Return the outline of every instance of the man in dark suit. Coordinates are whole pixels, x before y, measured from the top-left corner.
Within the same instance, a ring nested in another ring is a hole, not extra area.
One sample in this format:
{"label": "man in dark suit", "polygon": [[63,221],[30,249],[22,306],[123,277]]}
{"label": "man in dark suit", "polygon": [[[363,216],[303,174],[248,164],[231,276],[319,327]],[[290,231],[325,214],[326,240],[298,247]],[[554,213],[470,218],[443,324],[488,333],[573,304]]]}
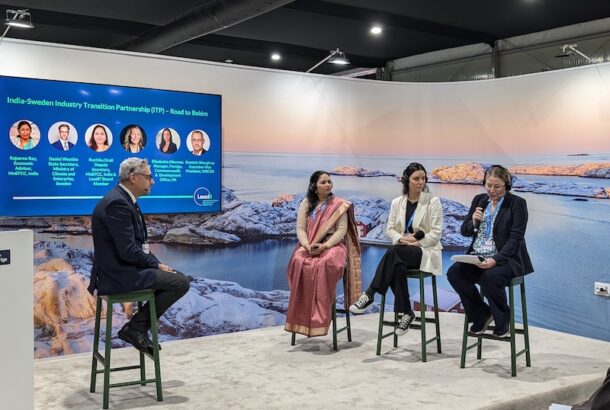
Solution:
{"label": "man in dark suit", "polygon": [[[495,321],[494,336],[505,337],[509,331],[509,310],[505,290],[513,277],[532,273],[533,269],[524,238],[528,219],[527,203],[524,199],[509,192],[512,186],[512,177],[507,169],[499,165],[493,165],[486,171],[483,183],[487,192],[474,197],[468,214],[461,228],[461,235],[474,238],[467,253],[479,255],[480,263],[475,265],[457,262],[450,267],[447,273],[448,280],[459,295],[469,320],[473,322],[470,331],[476,334],[484,333],[491,321]],[[479,284],[489,302],[487,306],[474,284]]]}
{"label": "man in dark suit", "polygon": [[53,147],[59,150],[67,151],[74,147],[73,143],[69,141],[69,136],[70,128],[68,124],[64,123],[58,126],[59,134],[59,138],[56,142],[52,144]]}
{"label": "man in dark suit", "polygon": [[[187,277],[161,262],[149,250],[145,221],[136,200],[141,196],[148,195],[154,182],[150,168],[146,160],[139,158],[128,158],[121,163],[119,171],[120,183],[103,197],[94,209],[91,226],[94,244],[94,252],[93,265],[89,290],[92,294],[95,289],[102,295],[128,292],[145,289],[154,289],[157,318],[188,291],[190,285]],[[150,328],[150,309],[146,303],[118,333],[119,338],[132,345],[141,351],[152,353],[152,343],[147,333]]]}
{"label": "man in dark suit", "polygon": [[205,139],[202,131],[196,130],[191,133],[191,143],[192,149],[191,154],[198,156],[200,156],[207,152],[204,147]]}

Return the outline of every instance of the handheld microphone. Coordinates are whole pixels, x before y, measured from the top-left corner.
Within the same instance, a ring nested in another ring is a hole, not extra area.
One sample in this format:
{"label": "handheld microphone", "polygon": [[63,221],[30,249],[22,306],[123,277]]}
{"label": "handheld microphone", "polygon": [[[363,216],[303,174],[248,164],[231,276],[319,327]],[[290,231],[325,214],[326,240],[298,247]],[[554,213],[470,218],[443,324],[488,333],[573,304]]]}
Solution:
{"label": "handheld microphone", "polygon": [[[489,203],[489,198],[486,194],[479,201],[476,206],[478,209],[479,207],[484,210],[487,206]],[[478,220],[474,222],[473,230],[475,234],[478,233],[479,227],[481,220]]]}

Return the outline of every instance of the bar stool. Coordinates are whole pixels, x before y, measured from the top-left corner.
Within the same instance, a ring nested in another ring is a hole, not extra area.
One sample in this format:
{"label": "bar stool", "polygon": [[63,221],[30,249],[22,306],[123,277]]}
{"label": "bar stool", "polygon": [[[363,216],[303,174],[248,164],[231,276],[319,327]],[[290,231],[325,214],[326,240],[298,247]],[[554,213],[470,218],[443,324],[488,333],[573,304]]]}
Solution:
{"label": "bar stool", "polygon": [[[335,296],[332,307],[331,316],[332,314],[332,324],[333,346],[333,351],[338,351],[337,336],[340,332],[346,331],[347,333],[348,342],[352,342],[351,330],[350,317],[350,313],[348,309],[342,308],[337,308],[336,303],[336,296]],[[337,329],[337,313],[345,314],[346,326]],[[294,346],[296,342],[296,333],[292,332],[291,342],[291,346]],[[347,270],[343,276],[343,282],[344,290],[347,285]]]}
{"label": "bar stool", "polygon": [[[461,358],[461,368],[465,367],[466,352],[472,348],[477,347],[477,359],[481,360],[482,354],[482,339],[488,339],[506,342],[509,342],[511,347],[511,376],[515,378],[517,374],[516,365],[516,358],[524,353],[526,357],[526,367],[531,367],[529,336],[526,301],[524,276],[512,278],[509,288],[509,299],[510,317],[509,321],[510,335],[503,338],[496,337],[491,334],[474,334],[469,332],[468,327],[468,319],[466,315],[464,325]],[[513,287],[519,285],[520,287],[523,322],[523,328],[516,328],[515,324],[514,303],[514,292]],[[522,334],[524,337],[524,349],[518,352],[516,350],[516,334]],[[477,338],[477,342],[469,346],[467,345],[469,336]],[[496,326],[489,326],[488,329],[494,330]]]}
{"label": "bar stool", "polygon": [[[407,273],[407,279],[419,279],[420,297],[420,314],[411,325],[410,328],[421,330],[421,346],[422,362],[427,362],[427,345],[435,341],[437,345],[437,352],[441,353],[441,345],[440,326],[438,308],[436,278],[434,274],[416,269],[409,269]],[[393,336],[393,346],[398,348],[398,336],[394,333],[400,321],[398,313],[394,311],[394,320],[384,320],[385,304],[385,293],[381,299],[380,313],[376,355],[380,355],[382,340],[387,337]],[[426,318],[426,306],[425,302],[424,281],[425,278],[431,278],[433,294],[433,302],[434,318]],[[436,336],[429,339],[426,338],[426,323],[435,323]],[[383,326],[388,326],[393,327],[392,331],[383,335]]]}
{"label": "bar stool", "polygon": [[[163,401],[160,367],[156,309],[153,290],[142,290],[128,293],[109,295],[98,295],[96,299],[96,310],[91,375],[90,392],[95,392],[96,384],[96,377],[98,373],[104,373],[103,394],[103,409],[109,409],[109,389],[113,387],[119,387],[139,384],[144,386],[148,383],[156,383],[157,401]],[[111,368],[112,330],[112,307],[114,303],[138,302],[138,309],[142,308],[143,302],[148,302],[150,307],[151,329],[153,348],[153,356],[147,353],[139,352],[139,365]],[[110,384],[110,372],[139,369],[140,368],[140,379],[136,381]],[[106,327],[104,343],[104,355],[99,354],[99,338],[102,309],[102,300],[106,301]],[[145,355],[154,361],[155,379],[146,379],[144,355]],[[103,366],[102,370],[97,369],[98,360]]]}

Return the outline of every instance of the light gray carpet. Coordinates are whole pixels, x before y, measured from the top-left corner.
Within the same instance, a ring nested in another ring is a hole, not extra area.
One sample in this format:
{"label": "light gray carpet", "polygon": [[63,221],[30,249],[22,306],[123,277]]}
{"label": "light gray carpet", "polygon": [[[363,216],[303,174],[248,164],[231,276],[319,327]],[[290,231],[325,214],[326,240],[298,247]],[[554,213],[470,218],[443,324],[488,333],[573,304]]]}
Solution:
{"label": "light gray carpet", "polygon": [[[518,357],[518,377],[510,377],[510,344],[484,340],[483,360],[477,361],[474,349],[468,353],[466,369],[459,369],[463,315],[445,313],[441,314],[442,354],[435,353],[435,344],[430,346],[427,364],[420,361],[419,330],[413,330],[399,339],[399,348],[393,348],[391,338],[385,338],[381,356],[375,356],[377,314],[353,317],[353,343],[347,343],[345,332],[339,335],[339,352],[332,352],[331,336],[309,339],[298,336],[296,346],[290,346],[290,335],[278,327],[165,343],[161,355],[165,402],[156,402],[154,385],[144,387],[136,386],[110,389],[110,409],[235,409],[350,408],[383,409],[548,409],[550,402],[571,403],[585,399],[601,382],[609,365],[610,345],[604,342],[531,327],[532,368],[525,368],[525,357]],[[40,409],[98,409],[102,402],[102,377],[98,376],[97,393],[89,393],[90,353],[65,357],[36,360],[35,365],[35,408]],[[137,354],[133,347],[113,351],[113,368],[137,363]],[[113,374],[111,382],[137,379],[138,370]],[[148,373],[152,378],[152,362],[148,361]]]}

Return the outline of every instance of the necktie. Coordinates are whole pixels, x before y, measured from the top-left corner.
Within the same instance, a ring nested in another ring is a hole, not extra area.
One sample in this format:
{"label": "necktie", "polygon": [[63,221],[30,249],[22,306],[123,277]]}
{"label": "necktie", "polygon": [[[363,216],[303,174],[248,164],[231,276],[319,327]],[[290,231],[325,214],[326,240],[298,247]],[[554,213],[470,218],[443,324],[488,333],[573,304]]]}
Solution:
{"label": "necktie", "polygon": [[68,145],[66,141],[61,142],[63,143],[63,147],[66,152],[68,149]]}

